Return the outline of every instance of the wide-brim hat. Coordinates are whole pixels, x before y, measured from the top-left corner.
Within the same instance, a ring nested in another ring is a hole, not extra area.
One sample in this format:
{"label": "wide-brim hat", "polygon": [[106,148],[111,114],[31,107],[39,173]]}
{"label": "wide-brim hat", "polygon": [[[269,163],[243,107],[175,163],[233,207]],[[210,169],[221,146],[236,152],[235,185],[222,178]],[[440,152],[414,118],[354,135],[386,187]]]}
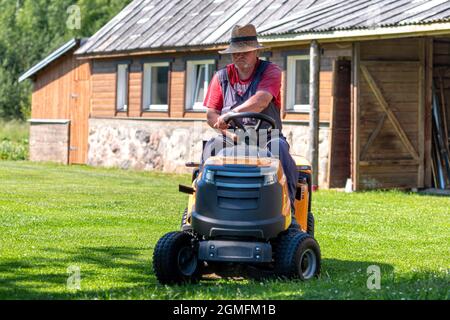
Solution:
{"label": "wide-brim hat", "polygon": [[247,24],[249,25],[241,26],[237,25],[233,28],[231,36],[230,44],[228,48],[222,51],[219,51],[220,54],[229,54],[243,52],[248,52],[257,50],[264,49],[264,47],[260,45],[257,39],[257,34],[255,26],[251,24]]}

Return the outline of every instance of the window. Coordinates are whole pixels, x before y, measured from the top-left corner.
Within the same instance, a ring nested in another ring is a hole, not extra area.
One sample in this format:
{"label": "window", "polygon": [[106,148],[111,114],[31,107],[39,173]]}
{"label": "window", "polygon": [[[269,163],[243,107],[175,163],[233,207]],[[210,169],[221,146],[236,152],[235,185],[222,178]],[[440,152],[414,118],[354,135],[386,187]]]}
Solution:
{"label": "window", "polygon": [[186,103],[186,109],[191,110],[206,110],[203,104],[210,82],[214,74],[215,70],[215,60],[202,60],[198,61],[188,61],[187,66]]}
{"label": "window", "polygon": [[128,109],[128,68],[129,68],[128,64],[119,64],[117,67],[117,77],[116,108],[118,112],[126,112]]}
{"label": "window", "polygon": [[310,60],[308,55],[303,55],[299,56],[287,56],[287,110],[291,111],[309,113],[310,109],[309,102],[309,93],[310,71]]}
{"label": "window", "polygon": [[144,64],[143,94],[143,111],[168,111],[168,90],[169,68],[169,62],[163,62],[161,63],[148,63]]}

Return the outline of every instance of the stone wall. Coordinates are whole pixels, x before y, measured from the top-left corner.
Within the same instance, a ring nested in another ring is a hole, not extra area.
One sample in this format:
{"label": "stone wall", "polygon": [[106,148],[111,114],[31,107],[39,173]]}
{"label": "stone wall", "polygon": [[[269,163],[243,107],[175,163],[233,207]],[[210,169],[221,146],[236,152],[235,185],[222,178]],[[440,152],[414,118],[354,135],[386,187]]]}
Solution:
{"label": "stone wall", "polygon": [[[201,156],[203,140],[207,140],[216,135],[216,131],[212,130],[204,121],[179,121],[111,119],[89,119],[89,141],[88,164],[94,166],[117,167],[124,169],[153,170],[159,170],[164,172],[185,173],[191,172],[191,169],[185,167],[186,162],[198,162]],[[284,124],[284,133],[292,148],[291,153],[299,155],[306,156],[308,145],[307,141],[308,129],[307,125],[301,124]],[[320,133],[320,165],[319,180],[322,187],[326,185],[326,180],[328,164],[328,127],[322,127]]]}
{"label": "stone wall", "polygon": [[69,131],[70,121],[52,122],[46,122],[42,120],[34,120],[30,122],[30,137],[29,146],[30,160],[38,162],[55,162],[63,164],[68,164],[69,146]]}

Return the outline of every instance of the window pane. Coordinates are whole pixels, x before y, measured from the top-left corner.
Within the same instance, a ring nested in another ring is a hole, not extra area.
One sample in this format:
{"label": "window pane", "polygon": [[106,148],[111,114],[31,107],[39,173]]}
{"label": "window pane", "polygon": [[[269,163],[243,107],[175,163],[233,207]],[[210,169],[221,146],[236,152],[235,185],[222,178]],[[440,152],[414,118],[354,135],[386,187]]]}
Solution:
{"label": "window pane", "polygon": [[118,65],[117,74],[117,110],[124,110],[126,109],[127,101],[127,83],[128,69],[128,65]]}
{"label": "window pane", "polygon": [[194,103],[200,102],[203,103],[204,96],[205,94],[204,90],[205,74],[205,65],[197,65],[196,68],[196,88],[194,98]]}
{"label": "window pane", "polygon": [[169,67],[152,67],[151,76],[151,105],[168,105],[168,77]]}
{"label": "window pane", "polygon": [[295,105],[309,105],[309,91],[310,69],[310,65],[309,60],[296,60],[296,68],[295,99]]}
{"label": "window pane", "polygon": [[[194,103],[201,103],[203,104],[207,89],[208,88],[215,71],[215,64],[205,64],[203,65],[197,65],[195,69],[196,79],[196,88],[194,94]],[[206,74],[206,79],[204,78]]]}
{"label": "window pane", "polygon": [[208,80],[207,78],[208,86],[211,81],[215,71],[215,64],[209,64],[208,67],[209,65],[208,74]]}

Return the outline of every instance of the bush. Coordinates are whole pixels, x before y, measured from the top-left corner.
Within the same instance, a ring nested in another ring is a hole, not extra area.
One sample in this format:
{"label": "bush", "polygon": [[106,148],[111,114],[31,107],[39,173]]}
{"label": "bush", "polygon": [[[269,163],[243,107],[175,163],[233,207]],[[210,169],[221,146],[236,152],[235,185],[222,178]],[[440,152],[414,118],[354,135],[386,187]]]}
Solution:
{"label": "bush", "polygon": [[28,123],[14,120],[7,122],[0,120],[0,160],[11,160],[15,161],[20,160],[28,160],[28,140],[29,128]]}
{"label": "bush", "polygon": [[23,160],[27,160],[28,158],[28,140],[24,140],[20,143],[9,141],[5,139],[6,140],[0,141],[0,160],[10,160],[14,161]]}

